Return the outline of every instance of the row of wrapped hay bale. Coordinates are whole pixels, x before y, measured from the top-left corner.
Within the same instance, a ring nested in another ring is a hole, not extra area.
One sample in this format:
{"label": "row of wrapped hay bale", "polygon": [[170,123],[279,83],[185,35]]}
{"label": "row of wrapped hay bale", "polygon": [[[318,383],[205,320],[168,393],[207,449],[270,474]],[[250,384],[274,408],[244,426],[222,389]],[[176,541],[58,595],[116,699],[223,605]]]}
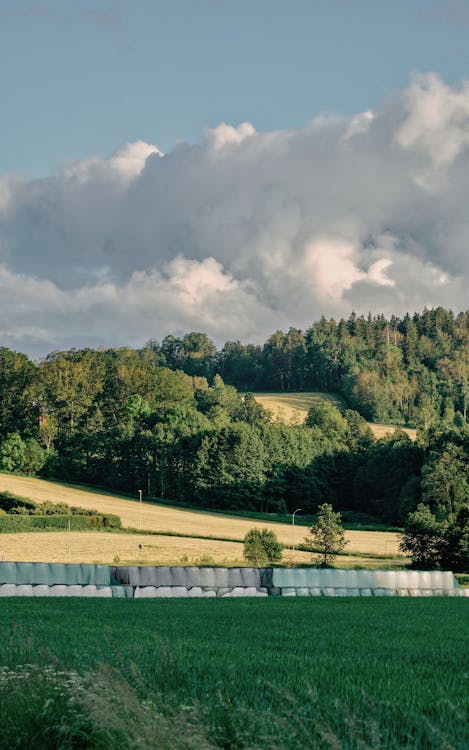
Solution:
{"label": "row of wrapped hay bale", "polygon": [[[455,589],[455,580],[453,574],[447,571],[405,571],[318,569],[314,568],[304,569],[273,568],[272,583],[274,587],[283,589],[314,589],[326,590],[333,589],[341,593],[335,595],[344,595],[344,591],[370,590],[382,592],[392,591],[415,590],[427,591],[430,596],[433,592],[442,593]],[[376,595],[387,595],[380,593]]]}
{"label": "row of wrapped hay bale", "polygon": [[220,589],[219,588],[233,589],[238,587],[259,589],[272,587],[272,568],[262,568],[236,567],[230,568],[200,567],[154,566],[120,566],[111,568],[111,579],[113,583],[138,587],[170,587],[190,589],[196,587]]}
{"label": "row of wrapped hay bale", "polygon": [[80,585],[110,586],[111,582],[110,566],[95,564],[72,564],[29,562],[2,562],[0,564],[0,584],[28,585],[63,585],[67,586]]}
{"label": "row of wrapped hay bale", "polygon": [[460,589],[451,572],[435,571],[344,570],[336,569],[236,568],[141,566],[114,566],[82,564],[0,562],[0,596],[58,596],[144,598],[195,597],[344,596],[469,596],[469,589]]}
{"label": "row of wrapped hay bale", "polygon": [[31,584],[8,584],[0,584],[0,597],[76,597],[109,598],[133,598],[134,592],[133,587],[115,586],[98,586],[93,584],[85,585],[71,585],[59,584],[55,585],[39,584],[35,585]]}

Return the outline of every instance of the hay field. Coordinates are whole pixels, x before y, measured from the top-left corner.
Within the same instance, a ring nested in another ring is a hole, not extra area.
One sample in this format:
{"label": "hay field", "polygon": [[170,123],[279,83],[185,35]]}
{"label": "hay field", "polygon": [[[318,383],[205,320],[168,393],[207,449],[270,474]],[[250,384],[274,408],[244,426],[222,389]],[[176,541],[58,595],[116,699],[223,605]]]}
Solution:
{"label": "hay field", "polygon": [[[141,508],[142,530],[173,532],[180,534],[196,534],[207,538],[214,537],[241,541],[250,529],[258,526],[271,529],[282,543],[290,546],[292,542],[292,528],[290,524],[260,521],[202,511],[181,509],[143,502]],[[24,477],[0,473],[0,491],[6,491],[38,501],[64,502],[70,505],[96,509],[100,512],[117,514],[121,518],[123,526],[139,529],[140,502],[99,492],[88,491],[31,477]],[[394,532],[366,531],[346,531],[349,544],[345,547],[347,552],[387,555],[398,554],[399,534]],[[306,526],[296,526],[294,539],[296,546],[302,541],[308,530]],[[189,540],[197,544],[205,540]],[[97,540],[97,545],[104,534],[100,534]]]}
{"label": "hay field", "polygon": [[[260,403],[273,414],[275,420],[290,424],[301,424],[306,417],[309,409],[316,403],[320,401],[329,401],[341,409],[344,405],[340,397],[334,394],[324,392],[292,393],[280,393],[254,393],[256,400]],[[375,437],[379,439],[383,437],[387,434],[391,434],[397,430],[398,426],[373,423],[368,423]],[[412,428],[401,428],[407,433],[412,440],[416,440],[416,430]]]}
{"label": "hay field", "polygon": [[[243,558],[243,546],[241,542],[228,542],[206,539],[196,539],[184,537],[159,536],[144,534],[121,534],[105,532],[72,532],[69,537],[68,532],[49,532],[0,534],[0,560],[24,562],[85,563],[151,565],[202,565],[213,564],[231,566],[241,566],[247,564]],[[336,567],[350,567],[356,565],[364,565],[375,568],[388,568],[402,563],[393,559],[384,561],[378,558],[345,555],[336,557]],[[283,560],[285,564],[310,564],[313,554],[297,550],[284,549]]]}

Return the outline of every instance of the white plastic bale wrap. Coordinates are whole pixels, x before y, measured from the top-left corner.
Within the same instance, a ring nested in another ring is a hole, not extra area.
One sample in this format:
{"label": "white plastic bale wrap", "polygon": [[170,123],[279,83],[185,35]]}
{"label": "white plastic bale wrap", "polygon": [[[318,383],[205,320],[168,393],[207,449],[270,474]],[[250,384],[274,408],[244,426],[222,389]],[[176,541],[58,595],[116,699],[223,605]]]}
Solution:
{"label": "white plastic bale wrap", "polygon": [[372,589],[370,588],[360,588],[360,596],[366,597],[370,597],[374,594],[372,594]]}
{"label": "white plastic bale wrap", "polygon": [[449,571],[443,571],[440,573],[441,577],[441,588],[445,590],[451,590],[455,588],[455,579],[453,573]]}
{"label": "white plastic bale wrap", "polygon": [[348,590],[347,588],[339,587],[334,588],[335,596],[342,596],[344,597],[348,595]]}
{"label": "white plastic bale wrap", "polygon": [[335,588],[329,587],[323,587],[322,590],[323,595],[328,596],[335,596]]}
{"label": "white plastic bale wrap", "polygon": [[84,586],[83,587],[82,596],[87,597],[95,597],[96,595],[96,590],[97,588],[95,584],[89,584]]}
{"label": "white plastic bale wrap", "polygon": [[39,584],[34,586],[33,587],[32,594],[36,597],[49,597],[50,594],[49,589],[49,585],[45,584]]}
{"label": "white plastic bale wrap", "polygon": [[113,598],[126,598],[126,592],[124,587],[112,585],[111,587],[112,597]]}
{"label": "white plastic bale wrap", "polygon": [[307,587],[297,587],[296,590],[296,595],[299,596],[309,596],[309,588]]}
{"label": "white plastic bale wrap", "polygon": [[214,572],[212,568],[199,568],[200,576],[200,585],[203,587],[211,587],[215,586],[215,577]]}
{"label": "white plastic bale wrap", "polygon": [[67,586],[64,584],[57,584],[49,587],[49,596],[60,597],[68,596],[67,595]]}
{"label": "white plastic bale wrap", "polygon": [[167,576],[168,567],[163,568],[160,576],[157,577],[156,568],[149,566],[147,567],[142,567],[138,568],[138,583],[139,587],[156,586],[162,585],[162,581],[156,579],[158,578],[163,579],[164,585],[168,585],[167,582],[168,574]]}
{"label": "white plastic bale wrap", "polygon": [[412,597],[420,597],[421,595],[421,590],[418,588],[410,588],[409,591],[409,595]]}
{"label": "white plastic bale wrap", "polygon": [[139,568],[136,566],[119,566],[110,568],[112,582],[123,585],[138,586],[139,584],[139,573],[138,575]]}
{"label": "white plastic bale wrap", "polygon": [[396,588],[397,596],[403,597],[402,596],[408,597],[409,595],[409,590],[406,588],[398,588],[397,590]]}
{"label": "white plastic bale wrap", "polygon": [[415,590],[420,588],[420,578],[419,571],[406,571],[407,579],[407,586],[402,586],[410,590],[412,589]]}
{"label": "white plastic bale wrap", "polygon": [[309,590],[309,594],[312,596],[321,596],[322,594],[321,589],[318,587],[310,587]]}
{"label": "white plastic bale wrap", "polygon": [[112,590],[110,586],[96,586],[96,591],[95,596],[101,598],[112,598]]}
{"label": "white plastic bale wrap", "polygon": [[141,598],[154,598],[155,596],[156,588],[151,586],[146,587],[136,587],[134,594],[134,598],[138,599]]}
{"label": "white plastic bale wrap", "polygon": [[348,588],[346,589],[347,593],[346,596],[351,596],[356,597],[360,596],[360,589],[356,588]]}
{"label": "white plastic bale wrap", "polygon": [[83,597],[83,591],[84,587],[82,585],[75,584],[67,586],[67,596],[76,597]]}
{"label": "white plastic bale wrap", "polygon": [[250,588],[261,588],[261,574],[259,569],[255,568],[241,568],[240,571],[241,577],[241,581],[240,585]]}
{"label": "white plastic bale wrap", "polygon": [[1,584],[0,587],[0,597],[6,597],[15,596],[16,594],[16,584],[11,583],[7,583],[5,584]]}
{"label": "white plastic bale wrap", "polygon": [[188,590],[188,597],[194,597],[199,598],[204,596],[204,593],[201,587],[195,586],[194,586],[189,589]]}
{"label": "white plastic bale wrap", "polygon": [[33,584],[36,585],[50,585],[50,580],[49,563],[34,563],[34,569],[33,573],[34,577]]}
{"label": "white plastic bale wrap", "polygon": [[21,597],[31,597],[33,594],[33,588],[31,584],[20,584],[16,586],[16,590],[15,595]]}

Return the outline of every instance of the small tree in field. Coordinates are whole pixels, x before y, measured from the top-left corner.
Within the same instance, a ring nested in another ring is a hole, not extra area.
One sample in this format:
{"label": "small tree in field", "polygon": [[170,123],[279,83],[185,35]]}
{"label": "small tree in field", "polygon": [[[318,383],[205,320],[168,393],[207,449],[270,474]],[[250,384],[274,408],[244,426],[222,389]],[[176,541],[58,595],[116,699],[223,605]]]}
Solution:
{"label": "small tree in field", "polygon": [[310,536],[305,538],[305,542],[309,544],[313,543],[314,547],[318,549],[319,555],[313,560],[322,567],[328,567],[331,563],[336,555],[343,549],[348,542],[345,537],[345,532],[341,524],[341,514],[334,512],[332,505],[325,503],[317,508],[318,510],[315,523],[311,527],[309,532]]}
{"label": "small tree in field", "polygon": [[262,567],[270,563],[279,561],[282,556],[282,548],[275,534],[266,528],[262,529],[254,528],[248,532],[244,538],[244,547],[243,556],[250,564],[256,567]]}
{"label": "small tree in field", "polygon": [[410,554],[413,568],[432,569],[437,567],[440,561],[444,530],[444,524],[436,519],[429,507],[424,504],[420,503],[415,511],[409,514],[406,521],[404,532],[400,546],[400,550],[406,554]]}

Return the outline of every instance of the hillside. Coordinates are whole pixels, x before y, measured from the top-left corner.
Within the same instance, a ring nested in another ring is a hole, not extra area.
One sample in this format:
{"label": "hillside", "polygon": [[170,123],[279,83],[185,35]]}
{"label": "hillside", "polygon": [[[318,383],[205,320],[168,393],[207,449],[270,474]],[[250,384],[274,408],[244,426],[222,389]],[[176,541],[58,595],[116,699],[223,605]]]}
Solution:
{"label": "hillside", "polygon": [[[44,480],[0,473],[0,492],[5,491],[38,501],[63,502],[85,508],[93,508],[103,513],[114,513],[121,517],[124,527],[140,529],[140,510],[142,531],[173,533],[181,536],[173,538],[172,544],[177,546],[179,557],[184,554],[183,538],[186,534],[191,554],[213,554],[213,548],[208,549],[206,540],[225,540],[219,544],[229,544],[241,541],[249,529],[260,526],[269,528],[274,531],[281,542],[288,546],[292,545],[292,525],[283,523],[257,521],[224,514],[182,509],[151,503],[134,501],[120,496],[86,490]],[[398,552],[399,534],[392,532],[366,531],[347,531],[347,553],[378,555],[392,555]],[[303,526],[295,529],[295,545],[300,544],[308,529]],[[172,547],[165,540],[170,537],[151,537],[151,543],[156,546]],[[99,556],[100,540],[108,535],[96,534],[96,555]],[[37,545],[45,534],[27,534],[28,538],[37,537]],[[20,535],[2,535],[3,541],[7,536],[14,539]],[[205,539],[190,539],[191,535],[197,535]],[[241,545],[239,545],[239,560],[242,554]],[[227,554],[233,554],[233,549],[227,549]],[[308,554],[304,561],[311,558]],[[117,535],[110,535],[116,540]],[[147,538],[144,543],[150,544]]]}
{"label": "hillside", "polygon": [[[288,393],[283,392],[267,393],[268,392],[254,394],[256,400],[263,406],[271,412],[276,420],[284,422],[288,424],[299,424],[304,421],[310,408],[319,401],[328,401],[336,405],[340,408],[343,406],[343,401],[336,395],[329,393],[317,391],[305,393],[304,392]],[[381,438],[385,435],[394,432],[399,428],[396,425],[381,424],[368,422],[369,425],[377,439]],[[410,428],[400,428],[404,430],[412,440],[416,440],[416,429]]]}

